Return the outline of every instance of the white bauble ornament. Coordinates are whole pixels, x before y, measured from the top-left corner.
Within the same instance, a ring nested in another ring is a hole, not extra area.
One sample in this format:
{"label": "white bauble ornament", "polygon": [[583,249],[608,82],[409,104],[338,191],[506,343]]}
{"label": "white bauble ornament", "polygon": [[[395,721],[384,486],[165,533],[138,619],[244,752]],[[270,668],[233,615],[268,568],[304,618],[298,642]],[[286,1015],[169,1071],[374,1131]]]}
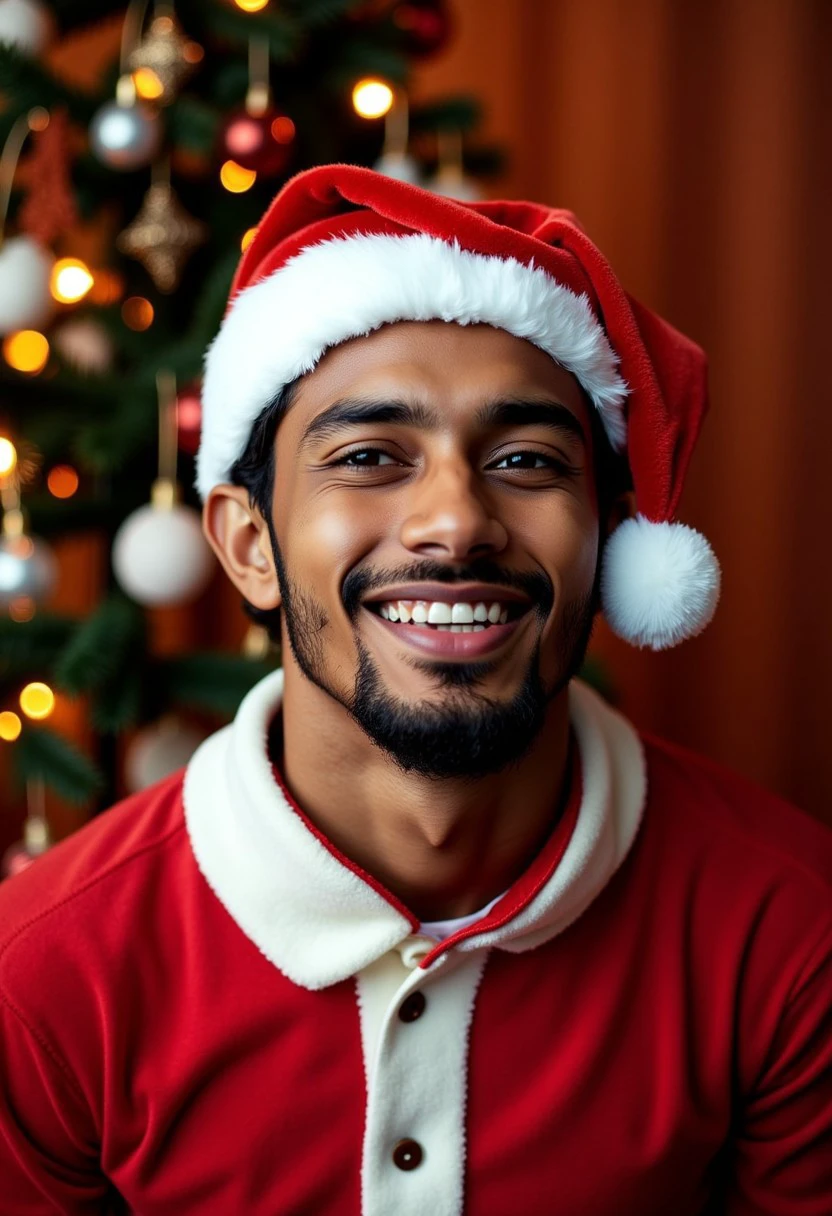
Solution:
{"label": "white bauble ornament", "polygon": [[0,536],[0,606],[6,607],[16,599],[26,597],[36,602],[44,600],[51,592],[57,579],[57,562],[49,545],[41,538],[24,534],[16,537]]}
{"label": "white bauble ornament", "polygon": [[214,568],[213,554],[203,535],[198,511],[178,503],[166,507],[151,503],[133,512],[122,524],[115,537],[112,556],[114,573],[122,589],[140,604],[147,606],[157,606],[179,604],[197,597],[206,587]]}
{"label": "white bauble ornament", "polygon": [[0,335],[24,329],[40,329],[49,319],[55,307],[50,291],[50,278],[54,260],[50,252],[30,236],[20,235],[4,240],[0,248]]}
{"label": "white bauble ornament", "polygon": [[130,793],[148,788],[185,765],[206,736],[172,715],[167,716],[141,730],[129,746],[125,759],[125,782]]}
{"label": "white bauble ornament", "polygon": [[396,180],[416,185],[421,183],[421,166],[405,152],[391,151],[382,154],[374,166],[375,171]]}
{"label": "white bauble ornament", "polygon": [[123,104],[116,100],[101,106],[92,119],[89,130],[91,147],[96,157],[110,168],[128,171],[148,165],[156,156],[160,148],[163,132],[162,124],[157,113],[141,103]]}
{"label": "white bauble ornament", "polygon": [[114,348],[112,339],[104,327],[97,321],[91,318],[78,317],[68,320],[55,328],[52,335],[53,345],[63,360],[79,372],[91,374],[103,374],[112,367],[114,356]]}
{"label": "white bauble ornament", "polygon": [[31,56],[37,56],[45,49],[52,32],[52,20],[44,5],[37,0],[0,0],[0,43],[12,46],[22,53]]}

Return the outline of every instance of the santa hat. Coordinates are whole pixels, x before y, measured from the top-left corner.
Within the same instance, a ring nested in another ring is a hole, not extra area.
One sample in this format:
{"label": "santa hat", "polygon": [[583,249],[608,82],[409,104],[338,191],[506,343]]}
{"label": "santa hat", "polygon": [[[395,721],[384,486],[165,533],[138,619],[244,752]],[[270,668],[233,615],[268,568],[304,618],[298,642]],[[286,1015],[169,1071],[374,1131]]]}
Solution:
{"label": "santa hat", "polygon": [[206,357],[202,433],[197,465],[197,489],[204,499],[215,484],[228,480],[232,464],[244,453],[254,421],[284,385],[313,369],[328,348],[394,321],[439,319],[460,324],[487,323],[535,344],[576,377],[593,405],[613,448],[628,457],[638,513],[618,526],[605,545],[601,575],[602,607],[612,630],[631,643],[660,650],[699,633],[712,618],[719,594],[719,565],[705,537],[674,519],[685,475],[707,404],[705,355],[696,345],[630,297],[571,212],[522,201],[458,202],[359,167],[328,164],[297,175],[276,196],[239,264],[224,322]]}

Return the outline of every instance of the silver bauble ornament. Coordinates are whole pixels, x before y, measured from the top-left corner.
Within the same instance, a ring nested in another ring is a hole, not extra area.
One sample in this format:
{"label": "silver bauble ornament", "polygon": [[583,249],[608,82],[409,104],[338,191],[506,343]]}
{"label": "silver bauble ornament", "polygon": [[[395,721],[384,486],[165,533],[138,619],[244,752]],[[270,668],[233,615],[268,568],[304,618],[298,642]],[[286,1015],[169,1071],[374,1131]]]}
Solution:
{"label": "silver bauble ornament", "polygon": [[52,20],[50,14],[40,0],[0,0],[0,43],[12,46],[21,53],[33,57],[38,55],[45,49],[52,32]]}
{"label": "silver bauble ornament", "polygon": [[405,152],[396,151],[384,152],[374,166],[375,171],[396,180],[416,185],[421,183],[421,166]]}
{"label": "silver bauble ornament", "polygon": [[161,145],[163,130],[161,121],[157,113],[149,107],[138,102],[127,104],[114,100],[100,107],[92,119],[89,130],[91,148],[97,158],[112,169],[128,171],[148,165],[156,156]]}
{"label": "silver bauble ornament", "polygon": [[55,307],[50,291],[50,278],[54,260],[52,254],[36,240],[25,234],[5,239],[0,246],[0,335],[24,329],[39,329],[49,320]]}
{"label": "silver bauble ornament", "polygon": [[196,598],[206,587],[214,568],[213,554],[202,532],[200,516],[196,510],[177,502],[162,506],[156,500],[132,513],[122,524],[115,536],[112,555],[114,573],[122,589],[141,605],[158,606],[179,604]]}
{"label": "silver bauble ornament", "polygon": [[125,781],[128,791],[132,793],[152,786],[180,768],[184,767],[205,737],[203,733],[172,715],[167,715],[157,722],[142,729],[136,736],[128,748],[125,758]]}
{"label": "silver bauble ornament", "polygon": [[46,598],[54,587],[57,576],[57,562],[49,545],[39,537],[24,534],[19,536],[0,536],[0,606],[5,608],[15,600],[25,597],[37,602]]}

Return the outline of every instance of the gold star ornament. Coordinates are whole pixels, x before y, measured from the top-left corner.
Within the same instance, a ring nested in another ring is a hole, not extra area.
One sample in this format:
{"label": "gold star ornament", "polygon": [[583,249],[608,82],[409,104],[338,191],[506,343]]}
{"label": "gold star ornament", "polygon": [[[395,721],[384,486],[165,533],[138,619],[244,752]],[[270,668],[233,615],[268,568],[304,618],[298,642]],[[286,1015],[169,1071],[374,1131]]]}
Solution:
{"label": "gold star ornament", "polygon": [[191,253],[207,240],[207,227],[184,209],[168,183],[153,183],[148,190],[139,213],[118,238],[117,245],[120,251],[140,261],[150,275],[159,291],[166,294],[173,292],[179,284],[184,266]]}

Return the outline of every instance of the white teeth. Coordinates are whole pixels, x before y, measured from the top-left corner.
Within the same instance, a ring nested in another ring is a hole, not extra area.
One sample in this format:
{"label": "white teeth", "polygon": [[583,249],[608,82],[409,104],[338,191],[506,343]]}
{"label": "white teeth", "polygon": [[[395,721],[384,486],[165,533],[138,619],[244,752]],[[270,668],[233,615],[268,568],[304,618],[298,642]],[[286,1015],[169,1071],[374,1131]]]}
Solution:
{"label": "white teeth", "polygon": [[380,612],[381,616],[385,619],[389,619],[389,612],[387,604],[382,604],[380,608]]}
{"label": "white teeth", "polygon": [[480,632],[486,629],[486,624],[474,624],[471,628],[473,632]]}
{"label": "white teeth", "polygon": [[468,625],[466,624],[461,627],[463,633],[472,633],[474,629],[474,625]]}
{"label": "white teeth", "polygon": [[473,609],[471,603],[454,603],[452,607],[452,622],[455,624],[468,624],[473,623],[474,617]]}
{"label": "white teeth", "polygon": [[500,614],[499,621],[502,625],[503,624],[507,623],[508,619],[508,609],[503,609]]}
{"label": "white teeth", "polygon": [[451,605],[444,602],[436,601],[431,603],[427,617],[428,624],[450,624],[452,621],[452,614]]}
{"label": "white teeth", "polygon": [[501,607],[499,603],[493,603],[488,609],[487,618],[490,623],[495,624],[500,621],[501,613]]}
{"label": "white teeth", "polygon": [[422,601],[418,601],[414,605],[411,612],[411,618],[413,622],[424,624],[428,622],[428,607],[426,602]]}
{"label": "white teeth", "polygon": [[450,627],[450,631],[453,633],[460,633],[464,632],[464,626],[456,624],[452,624]]}
{"label": "white teeth", "polygon": [[488,609],[486,604],[481,602],[482,603],[477,603],[473,611],[473,620],[476,622],[486,622],[488,619]]}
{"label": "white teeth", "polygon": [[411,619],[411,610],[404,602],[400,601],[398,604],[399,620],[407,624]]}
{"label": "white teeth", "polygon": [[389,619],[395,622],[399,621],[399,612],[397,606],[393,604],[389,604],[388,609]]}

